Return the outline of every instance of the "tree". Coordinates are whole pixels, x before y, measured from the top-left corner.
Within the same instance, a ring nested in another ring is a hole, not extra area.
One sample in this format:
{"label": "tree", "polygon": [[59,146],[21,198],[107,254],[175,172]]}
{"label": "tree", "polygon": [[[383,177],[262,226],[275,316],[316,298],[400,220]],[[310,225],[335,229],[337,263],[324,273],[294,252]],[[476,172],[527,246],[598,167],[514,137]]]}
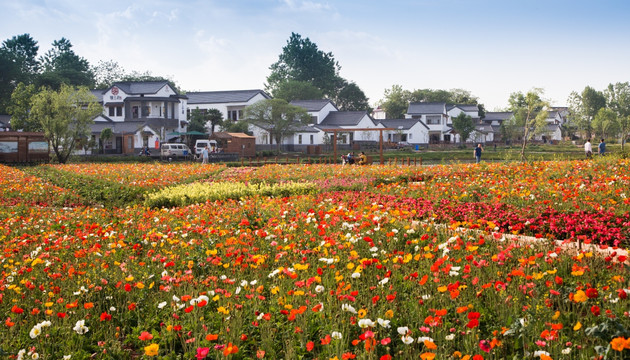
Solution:
{"label": "tree", "polygon": [[582,133],[585,138],[591,138],[592,134],[592,121],[600,109],[606,106],[606,99],[603,93],[588,86],[579,94],[576,92],[572,92],[569,97],[570,119]]}
{"label": "tree", "polygon": [[407,110],[409,106],[410,98],[410,94],[408,90],[403,90],[402,86],[398,85],[394,85],[389,89],[385,89],[384,94],[384,99],[380,100],[378,104],[386,113],[386,117],[393,119],[398,119],[403,117]]}
{"label": "tree", "polygon": [[27,85],[23,83],[19,83],[11,95],[11,102],[7,109],[9,114],[11,115],[11,127],[16,130],[33,131],[41,131],[42,129],[41,124],[29,116],[31,111],[33,98],[37,91],[34,85]]}
{"label": "tree", "polygon": [[340,111],[371,111],[367,98],[363,91],[353,82],[349,82],[349,83],[344,80],[344,86],[340,89],[335,98],[335,103]]}
{"label": "tree", "polygon": [[76,88],[62,84],[59,90],[42,89],[32,98],[32,106],[29,117],[33,121],[39,123],[57,158],[60,163],[65,163],[78,142],[89,135],[90,125],[95,117],[102,112],[102,108],[87,87]]}
{"label": "tree", "polygon": [[288,102],[295,100],[307,100],[322,99],[324,96],[323,92],[315,86],[308,82],[293,80],[290,79],[282,82],[277,85],[272,94],[274,98],[282,99]]}
{"label": "tree", "polygon": [[595,136],[602,138],[607,138],[618,134],[618,124],[617,117],[614,111],[610,109],[606,108],[601,108],[595,116],[592,122],[592,126]]}
{"label": "tree", "polygon": [[308,82],[322,91],[327,96],[334,96],[339,83],[341,79],[339,75],[340,67],[331,52],[326,53],[318,49],[317,45],[306,38],[303,39],[300,34],[292,33],[291,36],[279,57],[278,61],[270,66],[271,73],[267,78],[267,83],[266,88],[270,93],[274,93],[275,89],[282,83],[289,80]]}
{"label": "tree", "polygon": [[7,114],[10,103],[11,95],[15,88],[15,81],[20,78],[21,74],[20,68],[14,60],[14,56],[4,49],[0,49],[0,114]]}
{"label": "tree", "polygon": [[37,55],[39,48],[36,41],[28,34],[21,34],[23,35],[14,36],[10,39],[5,40],[2,45],[2,49],[11,54],[15,60],[24,78],[19,80],[27,83],[31,83],[33,79],[39,72],[40,64],[37,58]]}
{"label": "tree", "polygon": [[307,112],[304,108],[288,104],[285,100],[279,99],[267,99],[255,103],[245,108],[245,122],[255,125],[264,129],[269,132],[270,138],[276,141],[278,152],[280,149],[280,144],[284,138],[294,134],[302,127],[310,123],[311,119]]}
{"label": "tree", "polygon": [[606,97],[609,108],[614,111],[617,117],[617,121],[622,143],[622,152],[624,149],[626,139],[630,134],[630,83],[626,82],[622,83],[618,83],[614,84],[609,84],[604,93]]}
{"label": "tree", "polygon": [[104,153],[105,143],[110,140],[113,136],[113,130],[110,128],[104,128],[101,132],[99,136],[99,146],[101,150],[102,153]]}
{"label": "tree", "polygon": [[520,155],[522,161],[526,161],[525,151],[528,142],[536,136],[546,133],[548,130],[546,121],[548,114],[545,108],[549,106],[541,97],[543,90],[534,88],[526,94],[519,92],[511,94],[509,100],[510,106],[509,110],[514,112],[515,123],[523,128],[522,146]]}
{"label": "tree", "polygon": [[249,130],[249,123],[245,121],[227,121],[227,120],[222,122],[221,127],[222,131],[238,133],[245,133],[249,135],[250,135],[254,134]]}
{"label": "tree", "polygon": [[112,60],[107,61],[99,61],[98,65],[91,68],[91,70],[95,77],[96,89],[106,89],[112,86],[114,82],[121,81],[125,76],[125,70],[116,62]]}
{"label": "tree", "polygon": [[84,86],[91,87],[95,85],[94,76],[87,60],[75,54],[72,49],[72,45],[69,40],[62,38],[53,42],[53,47],[43,56],[42,61],[44,65],[44,71],[39,77],[37,83],[38,87],[45,86],[54,89],[60,89],[62,84],[76,86]]}
{"label": "tree", "polygon": [[471,133],[475,130],[475,125],[473,120],[471,116],[461,112],[457,117],[453,118],[452,122],[453,128],[460,136],[460,143],[464,144],[469,137]]}
{"label": "tree", "polygon": [[223,121],[223,114],[217,109],[200,110],[197,106],[197,108],[191,111],[189,129],[191,131],[207,132],[207,126],[209,121],[210,125],[211,133],[214,133],[216,126],[222,125]]}

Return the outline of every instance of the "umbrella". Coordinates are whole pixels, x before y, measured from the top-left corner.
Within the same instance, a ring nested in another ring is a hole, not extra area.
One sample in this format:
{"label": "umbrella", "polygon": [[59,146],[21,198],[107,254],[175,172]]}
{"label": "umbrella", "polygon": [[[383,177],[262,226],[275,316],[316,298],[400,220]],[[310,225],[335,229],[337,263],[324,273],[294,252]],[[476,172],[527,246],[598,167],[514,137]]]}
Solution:
{"label": "umbrella", "polygon": [[184,133],[186,135],[198,135],[202,136],[206,135],[205,133],[197,131],[192,131]]}
{"label": "umbrella", "polygon": [[182,135],[181,133],[174,131],[175,132],[168,133],[167,136],[177,136]]}

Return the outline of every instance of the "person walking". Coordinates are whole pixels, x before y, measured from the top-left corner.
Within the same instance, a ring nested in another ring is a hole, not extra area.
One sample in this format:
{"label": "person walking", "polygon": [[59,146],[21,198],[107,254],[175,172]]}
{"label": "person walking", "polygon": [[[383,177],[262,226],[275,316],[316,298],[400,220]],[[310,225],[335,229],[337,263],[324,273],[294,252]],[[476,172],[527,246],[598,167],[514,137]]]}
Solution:
{"label": "person walking", "polygon": [[208,146],[206,145],[202,151],[202,164],[208,164]]}
{"label": "person walking", "polygon": [[480,142],[474,150],[474,154],[476,161],[476,163],[480,163],[481,157],[481,155],[483,151],[482,144],[481,146]]}
{"label": "person walking", "polygon": [[587,140],[584,145],[584,148],[586,159],[590,159],[592,155],[592,146],[589,138]]}
{"label": "person walking", "polygon": [[603,138],[602,137],[601,141],[598,146],[598,154],[601,156],[603,156],[606,150],[606,145]]}

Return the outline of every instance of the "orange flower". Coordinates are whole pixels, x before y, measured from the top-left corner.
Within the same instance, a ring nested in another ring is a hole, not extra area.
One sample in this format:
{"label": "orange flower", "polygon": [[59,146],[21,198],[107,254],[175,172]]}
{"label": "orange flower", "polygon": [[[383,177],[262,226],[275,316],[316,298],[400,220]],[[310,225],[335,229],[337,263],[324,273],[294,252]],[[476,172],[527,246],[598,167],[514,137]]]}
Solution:
{"label": "orange flower", "polygon": [[426,352],[422,354],[420,356],[422,360],[432,360],[434,359],[436,355],[435,353]]}
{"label": "orange flower", "polygon": [[573,299],[573,301],[577,303],[584,302],[588,299],[588,298],[585,292],[581,290],[579,290],[574,294]]}
{"label": "orange flower", "polygon": [[427,340],[424,340],[424,344],[426,348],[430,350],[434,350],[437,349],[437,345],[431,341]]}
{"label": "orange flower", "polygon": [[94,304],[91,302],[86,303],[84,305],[84,309],[90,309],[94,307]]}
{"label": "orange flower", "polygon": [[205,339],[208,341],[214,341],[218,339],[218,334],[209,334],[207,335],[206,335]]}
{"label": "orange flower", "polygon": [[541,360],[553,360],[550,356],[543,354],[541,354],[540,357]]}
{"label": "orange flower", "polygon": [[612,339],[610,343],[613,350],[621,352],[625,349],[630,349],[630,339],[626,339],[622,337],[619,337]]}
{"label": "orange flower", "polygon": [[153,335],[150,333],[145,331],[144,330],[138,338],[141,340],[145,341],[153,339]]}
{"label": "orange flower", "polygon": [[223,354],[224,356],[228,356],[231,354],[236,354],[238,351],[238,347],[230,342],[225,348],[224,347]]}

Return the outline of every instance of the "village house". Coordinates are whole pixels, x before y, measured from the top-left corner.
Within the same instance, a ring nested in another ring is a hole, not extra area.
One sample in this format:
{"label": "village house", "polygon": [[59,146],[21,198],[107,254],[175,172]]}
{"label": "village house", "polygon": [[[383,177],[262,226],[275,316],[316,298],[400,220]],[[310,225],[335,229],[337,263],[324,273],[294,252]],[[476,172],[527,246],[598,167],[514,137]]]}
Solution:
{"label": "village house", "polygon": [[[117,82],[105,90],[91,90],[103,107],[103,113],[95,118],[91,129],[92,139],[96,144],[100,144],[106,153],[130,154],[139,152],[143,147],[158,149],[161,143],[178,137],[178,135],[168,135],[185,132],[187,125],[186,115],[187,97],[178,93],[167,81],[145,81],[141,82]],[[101,133],[106,127],[112,130],[112,139],[100,139]]]}
{"label": "village house", "polygon": [[189,116],[191,111],[198,108],[204,113],[211,109],[217,109],[222,113],[223,119],[235,122],[244,119],[244,108],[259,101],[272,98],[262,90],[234,90],[232,91],[214,91],[192,92],[187,93],[188,100],[187,102],[188,106],[187,115]]}

